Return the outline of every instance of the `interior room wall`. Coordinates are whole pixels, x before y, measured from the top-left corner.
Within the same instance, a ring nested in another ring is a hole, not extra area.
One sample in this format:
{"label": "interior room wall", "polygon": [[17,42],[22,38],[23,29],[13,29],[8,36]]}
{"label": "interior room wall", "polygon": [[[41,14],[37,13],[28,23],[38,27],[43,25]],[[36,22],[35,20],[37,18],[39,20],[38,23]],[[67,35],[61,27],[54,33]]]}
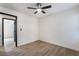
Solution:
{"label": "interior room wall", "polygon": [[79,7],[77,7],[67,10],[56,13],[53,14],[39,19],[40,21],[40,39],[47,42],[61,46],[72,49],[79,51]]}
{"label": "interior room wall", "polygon": [[[19,13],[19,12],[2,7],[0,7],[0,12],[4,12],[4,13],[12,14],[12,15],[16,15],[18,19],[17,19],[17,40],[18,40],[18,45],[23,45],[23,44],[26,44],[38,40],[38,21],[37,18],[34,18],[34,17],[28,15],[27,14],[25,15],[25,14]],[[0,31],[2,27],[2,25],[0,25]],[[19,30],[22,28],[22,31]],[[1,21],[1,18],[0,21]],[[1,24],[1,23],[0,23]]]}

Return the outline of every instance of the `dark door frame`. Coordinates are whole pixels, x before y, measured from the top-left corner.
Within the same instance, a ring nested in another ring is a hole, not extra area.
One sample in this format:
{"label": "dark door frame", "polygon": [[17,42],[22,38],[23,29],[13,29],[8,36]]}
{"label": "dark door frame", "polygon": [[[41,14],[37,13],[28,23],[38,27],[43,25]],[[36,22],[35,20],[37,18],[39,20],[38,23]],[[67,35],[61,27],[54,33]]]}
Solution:
{"label": "dark door frame", "polygon": [[[15,42],[15,44],[16,44],[16,36],[15,35],[16,35],[16,29],[15,29],[16,28],[16,24],[15,24],[16,23],[16,20],[13,19],[9,19],[9,18],[2,18],[2,37],[3,37],[3,39],[2,39],[2,44],[4,46],[5,43],[4,43],[4,20],[11,20],[11,21],[14,21],[14,42]],[[15,46],[16,46],[16,45]]]}
{"label": "dark door frame", "polygon": [[17,16],[5,13],[1,12],[0,13],[0,14],[5,15],[11,16],[16,18],[15,19],[3,18],[2,19],[2,46],[4,46],[4,26],[3,28],[4,24],[3,21],[5,20],[3,19],[14,20],[15,20],[15,44],[17,48]]}

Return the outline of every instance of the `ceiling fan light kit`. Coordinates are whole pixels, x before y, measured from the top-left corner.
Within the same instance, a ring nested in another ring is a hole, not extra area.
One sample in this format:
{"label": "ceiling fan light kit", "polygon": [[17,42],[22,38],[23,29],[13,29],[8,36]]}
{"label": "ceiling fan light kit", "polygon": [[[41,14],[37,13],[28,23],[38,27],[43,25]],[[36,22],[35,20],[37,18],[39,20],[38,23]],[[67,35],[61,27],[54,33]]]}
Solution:
{"label": "ceiling fan light kit", "polygon": [[43,10],[41,9],[37,9],[38,12],[41,12]]}

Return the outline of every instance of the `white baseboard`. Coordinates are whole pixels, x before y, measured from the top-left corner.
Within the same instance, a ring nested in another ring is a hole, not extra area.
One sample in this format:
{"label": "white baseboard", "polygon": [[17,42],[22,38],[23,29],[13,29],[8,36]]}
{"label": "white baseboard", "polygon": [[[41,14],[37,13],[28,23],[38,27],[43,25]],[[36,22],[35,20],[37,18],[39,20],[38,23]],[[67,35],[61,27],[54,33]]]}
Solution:
{"label": "white baseboard", "polygon": [[43,40],[40,40],[51,44],[53,44],[66,48],[71,49],[77,51],[79,51],[78,49],[71,48],[65,45],[59,44],[55,42]]}
{"label": "white baseboard", "polygon": [[31,43],[35,41],[36,41],[38,40],[34,40],[26,42],[21,42],[16,45],[20,46]]}
{"label": "white baseboard", "polygon": [[[71,49],[77,51],[79,51],[78,49],[71,48],[65,45],[60,44],[55,42],[43,40],[40,40],[51,44],[53,44],[66,48]],[[24,43],[20,42],[22,43],[18,43],[18,46],[24,45],[30,43],[35,42],[33,41],[37,41],[38,40],[34,40],[27,42],[22,42]]]}

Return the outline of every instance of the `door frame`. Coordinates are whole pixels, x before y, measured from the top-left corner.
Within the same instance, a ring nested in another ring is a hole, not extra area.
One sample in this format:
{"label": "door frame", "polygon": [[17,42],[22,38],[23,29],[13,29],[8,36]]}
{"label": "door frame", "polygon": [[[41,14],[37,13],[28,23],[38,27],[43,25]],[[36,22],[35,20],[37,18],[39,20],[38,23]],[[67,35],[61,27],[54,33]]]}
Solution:
{"label": "door frame", "polygon": [[5,15],[11,16],[16,18],[15,19],[3,18],[2,19],[2,46],[4,46],[4,26],[3,28],[4,24],[4,19],[13,20],[15,20],[15,45],[17,48],[17,16],[5,13],[1,12],[0,13],[0,14]]}
{"label": "door frame", "polygon": [[16,23],[15,25],[16,21],[16,20],[8,18],[2,18],[2,45],[3,47],[5,43],[4,42],[4,21],[6,20],[10,20],[15,22],[14,25],[14,41],[16,45],[16,35],[15,37],[16,33]]}

